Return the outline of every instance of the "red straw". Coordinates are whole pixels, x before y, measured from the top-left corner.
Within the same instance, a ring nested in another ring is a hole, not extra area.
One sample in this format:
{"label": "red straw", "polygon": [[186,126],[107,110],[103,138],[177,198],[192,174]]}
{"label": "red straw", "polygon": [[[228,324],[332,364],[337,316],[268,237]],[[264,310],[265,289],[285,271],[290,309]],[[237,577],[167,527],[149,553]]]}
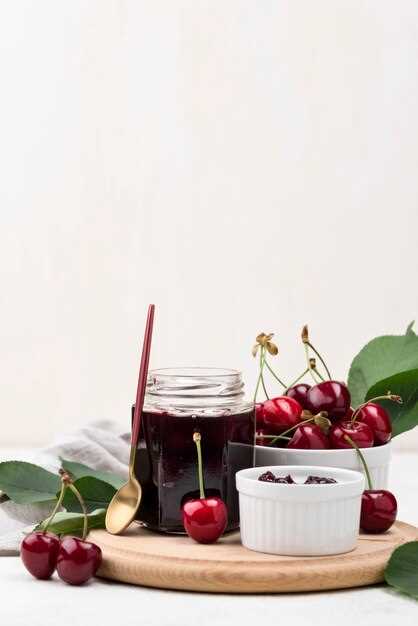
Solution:
{"label": "red straw", "polygon": [[132,435],[131,442],[136,447],[138,440],[143,406],[147,379],[152,336],[155,305],[151,304],[148,309],[148,314],[144,336],[141,360],[139,372],[137,391],[132,428]]}

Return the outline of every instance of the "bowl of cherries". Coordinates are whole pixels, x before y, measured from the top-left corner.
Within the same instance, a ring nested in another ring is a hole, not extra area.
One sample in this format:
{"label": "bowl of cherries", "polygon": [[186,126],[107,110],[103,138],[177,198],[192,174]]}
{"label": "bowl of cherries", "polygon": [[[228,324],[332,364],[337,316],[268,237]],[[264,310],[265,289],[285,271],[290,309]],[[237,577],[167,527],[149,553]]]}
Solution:
{"label": "bowl of cherries", "polygon": [[[389,391],[353,408],[348,386],[342,381],[334,380],[321,356],[311,343],[306,325],[302,332],[302,340],[305,345],[307,364],[305,371],[288,387],[284,384],[271,367],[266,358],[268,354],[277,354],[277,348],[272,341],[272,335],[260,334],[253,349],[253,355],[260,354],[260,368],[255,395],[256,409],[256,466],[279,465],[302,465],[336,467],[364,471],[358,453],[360,447],[369,469],[372,481],[377,489],[387,488],[392,432],[392,426],[389,413],[379,402],[383,400],[401,403],[403,399]],[[280,395],[268,396],[264,378],[266,368],[284,388]],[[309,349],[320,360],[327,377],[320,374],[316,358],[310,356]],[[257,394],[262,388],[268,397],[263,401],[257,401]],[[309,383],[300,381],[308,374],[313,378]]]}

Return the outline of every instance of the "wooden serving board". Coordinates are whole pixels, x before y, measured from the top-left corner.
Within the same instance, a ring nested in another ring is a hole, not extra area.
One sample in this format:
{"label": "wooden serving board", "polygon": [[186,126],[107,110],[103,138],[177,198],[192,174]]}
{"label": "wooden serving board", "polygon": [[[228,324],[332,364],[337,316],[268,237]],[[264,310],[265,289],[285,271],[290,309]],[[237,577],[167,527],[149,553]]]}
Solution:
{"label": "wooden serving board", "polygon": [[219,542],[211,545],[198,544],[187,537],[157,534],[133,524],[123,536],[112,536],[103,529],[91,532],[89,537],[100,546],[103,552],[103,562],[98,574],[102,577],[139,585],[159,588],[220,593],[269,593],[309,591],[346,588],[370,585],[382,582],[384,568],[395,547],[403,543],[418,539],[418,529],[402,522],[398,522],[384,535],[360,535],[356,549],[350,553],[329,557],[296,557],[269,555],[248,550],[241,545],[239,532],[224,536]]}

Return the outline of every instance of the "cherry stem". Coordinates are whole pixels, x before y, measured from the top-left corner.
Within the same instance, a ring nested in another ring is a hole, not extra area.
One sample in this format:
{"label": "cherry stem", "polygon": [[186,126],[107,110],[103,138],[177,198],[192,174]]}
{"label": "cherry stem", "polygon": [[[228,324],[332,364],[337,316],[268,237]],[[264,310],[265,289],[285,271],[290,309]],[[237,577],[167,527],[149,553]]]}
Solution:
{"label": "cherry stem", "polygon": [[286,389],[286,392],[298,382],[309,372],[309,368],[306,368],[303,373],[298,376]]}
{"label": "cherry stem", "polygon": [[277,439],[282,439],[289,440],[292,438],[282,435],[269,435],[261,434],[263,435],[258,435],[257,438],[262,439],[272,439],[276,440]]}
{"label": "cherry stem", "polygon": [[267,401],[269,398],[268,393],[266,389],[263,373],[264,366],[266,362],[265,359],[265,351],[264,347],[262,347],[260,353],[260,374],[261,382]]}
{"label": "cherry stem", "polygon": [[371,478],[367,464],[365,460],[364,456],[360,450],[359,446],[357,445],[349,435],[344,435],[345,440],[355,449],[361,461],[367,480],[368,485],[368,489],[371,490],[373,489]]}
{"label": "cherry stem", "polygon": [[265,347],[261,346],[260,351],[260,369],[256,385],[254,396],[254,402],[256,402],[257,398],[257,396],[260,384],[262,381],[263,388],[267,398],[268,400],[268,395],[266,390],[264,381],[263,377],[264,355],[264,348]]}
{"label": "cherry stem", "polygon": [[315,372],[319,377],[322,381],[326,380],[324,378],[318,370],[317,368],[313,368]]}
{"label": "cherry stem", "polygon": [[359,405],[355,410],[351,418],[351,421],[354,422],[358,416],[359,412],[366,406],[370,403],[380,400],[390,400],[397,403],[402,404],[402,397],[392,394],[389,391],[387,394],[373,398]]}
{"label": "cherry stem", "polygon": [[318,381],[315,376],[314,372],[314,368],[311,366],[309,354],[309,350],[307,342],[304,342],[304,346],[307,364],[307,369],[311,375],[315,384],[318,384]]}
{"label": "cherry stem", "polygon": [[198,479],[199,483],[200,499],[204,499],[205,497],[204,487],[203,474],[202,452],[201,451],[201,435],[198,431],[193,434],[193,441],[196,443],[198,462]]}
{"label": "cherry stem", "polygon": [[275,436],[272,440],[269,445],[274,444],[277,439],[281,438],[288,433],[307,423],[314,421],[315,417],[313,415],[312,417],[302,421],[286,430],[280,435]]}
{"label": "cherry stem", "polygon": [[84,500],[79,491],[72,483],[68,483],[68,487],[74,494],[79,502],[84,516],[83,523],[83,531],[82,538],[83,542],[86,538],[88,533],[88,512]]}
{"label": "cherry stem", "polygon": [[56,504],[51,514],[43,524],[44,528],[43,527],[43,532],[46,533],[55,516],[61,507],[63,501],[67,486],[66,482],[62,479],[60,493]]}
{"label": "cherry stem", "polygon": [[279,378],[270,365],[266,359],[264,359],[264,363],[267,368],[268,368],[270,372],[274,377],[280,384],[284,389],[287,389],[288,388],[284,382]]}
{"label": "cherry stem", "polygon": [[321,362],[326,372],[329,379],[330,379],[331,381],[332,377],[328,368],[324,360],[320,354],[316,349],[310,342],[309,340],[304,340],[305,346],[310,346],[308,347],[314,352]]}

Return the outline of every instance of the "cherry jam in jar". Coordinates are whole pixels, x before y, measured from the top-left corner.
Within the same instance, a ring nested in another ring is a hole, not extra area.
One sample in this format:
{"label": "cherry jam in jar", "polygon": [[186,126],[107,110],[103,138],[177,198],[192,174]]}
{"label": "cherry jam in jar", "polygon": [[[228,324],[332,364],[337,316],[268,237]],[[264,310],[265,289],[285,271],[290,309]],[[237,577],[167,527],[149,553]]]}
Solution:
{"label": "cherry jam in jar", "polygon": [[255,412],[253,402],[244,400],[244,387],[240,371],[214,368],[177,368],[154,370],[149,374],[135,463],[135,473],[142,487],[141,503],[136,517],[149,528],[166,533],[184,533],[181,512],[181,507],[185,500],[199,497],[196,444],[192,441],[195,430],[201,432],[205,494],[221,497],[228,508],[228,530],[239,528],[239,510],[235,479],[236,472],[254,465]]}

